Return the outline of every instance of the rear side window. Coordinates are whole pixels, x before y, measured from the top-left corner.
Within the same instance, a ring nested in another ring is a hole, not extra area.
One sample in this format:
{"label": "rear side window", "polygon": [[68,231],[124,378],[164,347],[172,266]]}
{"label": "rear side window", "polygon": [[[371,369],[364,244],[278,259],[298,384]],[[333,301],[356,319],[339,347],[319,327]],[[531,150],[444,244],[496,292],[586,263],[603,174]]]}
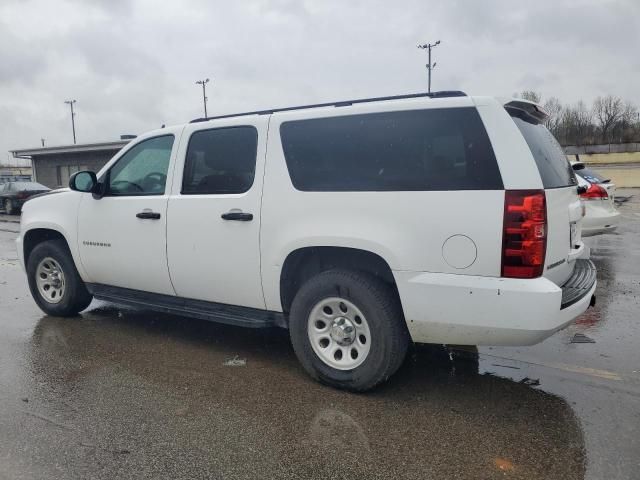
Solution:
{"label": "rear side window", "polygon": [[253,183],[256,163],[257,145],[257,130],[250,126],[242,126],[198,131],[193,133],[188,145],[182,189],[182,194],[226,194],[243,193],[249,190]]}
{"label": "rear side window", "polygon": [[517,109],[507,109],[525,139],[529,147],[537,165],[542,181],[544,188],[557,188],[577,185],[577,180],[571,166],[558,142],[544,125],[531,118],[525,113]]}
{"label": "rear side window", "polygon": [[491,190],[504,188],[491,145],[481,120],[475,108],[452,108],[403,111],[355,115],[284,122],[281,126],[280,133],[286,161],[293,185],[296,189],[304,191],[415,191],[438,190]]}

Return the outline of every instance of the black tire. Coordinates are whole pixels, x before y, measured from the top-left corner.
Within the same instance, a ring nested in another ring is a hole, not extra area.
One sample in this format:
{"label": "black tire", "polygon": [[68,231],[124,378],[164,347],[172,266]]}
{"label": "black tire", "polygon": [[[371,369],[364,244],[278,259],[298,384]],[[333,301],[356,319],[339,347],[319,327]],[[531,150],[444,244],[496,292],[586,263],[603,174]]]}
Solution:
{"label": "black tire", "polygon": [[[386,380],[395,373],[403,362],[408,348],[409,336],[399,300],[393,290],[383,282],[368,274],[345,270],[329,270],[321,273],[313,277],[304,284],[297,293],[291,306],[289,322],[290,336],[294,350],[303,367],[313,378],[327,385],[352,391],[366,391]],[[371,334],[371,341],[369,353],[363,363],[350,370],[339,370],[328,365],[313,351],[307,329],[309,316],[312,310],[320,301],[330,297],[339,297],[347,300],[357,306],[366,318]]]}
{"label": "black tire", "polygon": [[[78,273],[68,247],[63,240],[50,240],[38,244],[31,252],[26,262],[26,266],[29,287],[33,298],[38,305],[46,314],[61,317],[75,316],[80,312],[88,307],[93,298]],[[64,273],[65,287],[62,299],[56,303],[51,303],[42,296],[38,288],[36,279],[37,268],[41,261],[48,257],[54,259],[59,265]]]}

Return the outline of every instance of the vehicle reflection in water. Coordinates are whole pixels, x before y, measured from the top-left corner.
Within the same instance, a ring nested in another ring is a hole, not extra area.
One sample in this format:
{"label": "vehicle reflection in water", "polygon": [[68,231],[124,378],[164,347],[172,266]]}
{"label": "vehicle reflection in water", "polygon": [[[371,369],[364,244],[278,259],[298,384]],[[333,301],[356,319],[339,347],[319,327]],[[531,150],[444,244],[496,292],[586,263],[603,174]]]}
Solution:
{"label": "vehicle reflection in water", "polygon": [[[58,438],[68,468],[81,475],[100,465],[102,474],[114,475],[136,469],[148,476],[177,477],[187,472],[194,477],[279,478],[283,477],[372,478],[503,478],[507,472],[518,478],[583,478],[585,470],[584,443],[581,429],[569,405],[561,398],[506,379],[478,373],[478,362],[471,351],[461,354],[433,346],[417,346],[396,376],[380,388],[366,394],[351,394],[319,385],[307,377],[294,356],[285,330],[257,331],[223,326],[175,316],[103,307],[75,319],[42,318],[35,329],[28,354],[29,372],[38,415],[54,419],[66,428]],[[33,442],[34,455],[46,455],[46,446]],[[241,358],[247,363],[227,361]]]}

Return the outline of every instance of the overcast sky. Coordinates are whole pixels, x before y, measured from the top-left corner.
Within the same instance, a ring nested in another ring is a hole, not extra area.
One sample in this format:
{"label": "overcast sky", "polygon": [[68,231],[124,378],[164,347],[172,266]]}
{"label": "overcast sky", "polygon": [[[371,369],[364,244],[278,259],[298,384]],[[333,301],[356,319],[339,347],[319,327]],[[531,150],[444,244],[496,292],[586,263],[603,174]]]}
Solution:
{"label": "overcast sky", "polygon": [[157,0],[0,0],[0,151],[39,145],[42,137],[48,146],[72,143],[70,113],[64,99],[76,99],[78,143],[115,140],[123,133],[140,133],[165,125],[181,123],[202,115],[202,96],[195,80],[210,77],[208,113],[216,114],[360,97],[400,94],[426,90],[426,54],[415,45],[440,39],[442,43],[434,51],[433,89],[460,89],[472,94],[508,95],[529,88],[570,103],[582,98],[589,103],[598,95],[611,93],[640,104],[640,0],[553,1],[473,0],[464,1],[234,0],[161,1]]}

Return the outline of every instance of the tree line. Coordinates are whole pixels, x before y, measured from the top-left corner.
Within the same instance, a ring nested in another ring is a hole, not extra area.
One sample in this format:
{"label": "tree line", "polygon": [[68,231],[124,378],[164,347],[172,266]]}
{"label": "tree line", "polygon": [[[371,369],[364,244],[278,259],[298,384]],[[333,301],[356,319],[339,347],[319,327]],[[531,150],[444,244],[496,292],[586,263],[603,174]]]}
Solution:
{"label": "tree line", "polygon": [[549,115],[545,123],[547,127],[562,145],[583,145],[640,142],[640,114],[637,107],[632,103],[612,95],[600,96],[595,99],[590,107],[582,100],[574,104],[562,104],[558,98],[550,97],[543,102],[540,93],[530,90],[526,90],[515,96],[541,104],[543,108]]}

